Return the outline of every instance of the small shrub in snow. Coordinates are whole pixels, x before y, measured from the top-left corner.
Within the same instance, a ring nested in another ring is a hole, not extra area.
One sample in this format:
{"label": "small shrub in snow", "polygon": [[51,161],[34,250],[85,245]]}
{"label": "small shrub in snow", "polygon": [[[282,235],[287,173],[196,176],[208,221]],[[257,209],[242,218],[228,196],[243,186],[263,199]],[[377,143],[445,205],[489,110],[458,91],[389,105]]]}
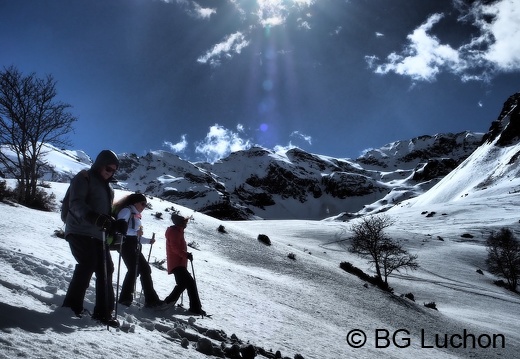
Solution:
{"label": "small shrub in snow", "polygon": [[507,288],[507,283],[506,285],[505,281],[501,280],[497,280],[493,282],[495,283],[494,284],[500,287]]}
{"label": "small shrub in snow", "polygon": [[486,262],[491,273],[504,278],[507,282],[507,286],[510,290],[515,291],[517,287],[520,276],[520,243],[509,228],[503,228],[497,233],[493,233],[488,237],[486,245],[487,245],[488,256]]}
{"label": "small shrub in snow", "polygon": [[7,186],[6,182],[4,181],[0,181],[0,201],[4,201],[4,199],[9,198],[12,196],[12,192],[11,191]]}
{"label": "small shrub in snow", "polygon": [[386,283],[376,276],[371,276],[365,273],[364,271],[348,262],[340,262],[340,268],[354,275],[355,275],[361,279],[386,291],[393,292],[393,288],[392,288]]}
{"label": "small shrub in snow", "polygon": [[49,194],[44,190],[40,188],[37,188],[34,196],[26,205],[30,208],[50,212],[56,207],[56,197],[54,193]]}

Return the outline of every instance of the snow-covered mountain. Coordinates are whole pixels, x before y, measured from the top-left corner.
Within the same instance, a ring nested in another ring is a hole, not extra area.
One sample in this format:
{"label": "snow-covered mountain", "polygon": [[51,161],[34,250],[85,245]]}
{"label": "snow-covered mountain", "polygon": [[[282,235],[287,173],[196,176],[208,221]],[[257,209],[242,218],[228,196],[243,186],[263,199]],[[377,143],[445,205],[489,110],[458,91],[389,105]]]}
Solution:
{"label": "snow-covered mountain", "polygon": [[466,197],[475,197],[484,198],[496,195],[513,194],[520,192],[520,183],[519,179],[520,165],[520,93],[516,93],[507,100],[497,120],[493,122],[489,132],[484,136],[484,143],[453,171],[446,176],[429,191],[416,200],[416,205],[422,205],[455,202]]}
{"label": "snow-covered mountain", "polygon": [[389,144],[380,149],[369,151],[356,160],[333,158],[309,153],[296,148],[281,154],[259,147],[237,152],[213,164],[205,163],[190,163],[168,152],[154,151],[142,157],[121,154],[122,165],[117,177],[126,188],[160,197],[221,219],[245,219],[258,217],[266,219],[321,219],[343,212],[357,212],[377,201],[385,201],[385,196],[394,191],[398,191],[402,200],[424,192],[455,167],[479,146],[483,135],[466,132],[457,134],[441,134],[434,136],[425,136],[407,141],[400,141]]}
{"label": "snow-covered mountain", "polygon": [[[392,207],[397,202],[414,197],[428,190],[472,153],[481,143],[483,134],[464,132],[456,134],[438,134],[434,136],[423,136],[406,141],[396,141],[380,148],[367,151],[357,159],[340,159],[309,153],[297,148],[292,149],[284,153],[278,153],[258,147],[236,152],[215,163],[191,163],[172,153],[164,151],[153,151],[143,156],[132,154],[119,154],[121,164],[117,174],[120,188],[141,192],[171,201],[217,218],[234,220],[259,218],[270,219],[321,219],[345,212],[363,214]],[[51,170],[43,177],[47,181],[66,182],[81,168],[90,166],[91,160],[81,151],[64,151],[52,147],[46,155]]]}

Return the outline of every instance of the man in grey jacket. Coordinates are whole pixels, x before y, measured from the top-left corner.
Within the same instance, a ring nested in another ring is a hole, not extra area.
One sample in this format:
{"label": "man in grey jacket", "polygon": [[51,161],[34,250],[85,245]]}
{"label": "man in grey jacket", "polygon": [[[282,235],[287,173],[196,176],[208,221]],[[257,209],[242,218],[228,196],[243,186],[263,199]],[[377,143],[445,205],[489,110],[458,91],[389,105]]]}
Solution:
{"label": "man in grey jacket", "polygon": [[85,311],[83,306],[85,294],[89,286],[91,277],[95,272],[96,278],[96,300],[92,318],[98,320],[102,323],[114,327],[120,326],[118,320],[112,317],[112,312],[114,308],[114,292],[112,284],[112,276],[114,267],[108,246],[102,242],[108,232],[117,233],[126,233],[127,225],[126,221],[116,221],[111,215],[114,193],[110,183],[119,165],[119,160],[116,154],[109,150],[103,150],[99,154],[90,169],[79,172],[72,180],[69,188],[68,205],[68,211],[66,215],[65,237],[77,262],[72,278],[63,303],[63,307],[70,307],[77,317],[81,317]]}

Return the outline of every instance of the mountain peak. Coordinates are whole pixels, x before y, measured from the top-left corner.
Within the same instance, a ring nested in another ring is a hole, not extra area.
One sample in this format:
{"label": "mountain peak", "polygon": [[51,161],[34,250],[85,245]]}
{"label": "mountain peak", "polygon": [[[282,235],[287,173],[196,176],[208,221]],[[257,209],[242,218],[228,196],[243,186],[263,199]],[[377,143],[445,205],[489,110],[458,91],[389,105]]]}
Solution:
{"label": "mountain peak", "polygon": [[498,138],[497,145],[500,146],[507,146],[520,139],[520,92],[509,97],[507,101],[504,104],[501,112],[496,121],[493,121],[489,130],[484,137],[484,141],[492,142]]}

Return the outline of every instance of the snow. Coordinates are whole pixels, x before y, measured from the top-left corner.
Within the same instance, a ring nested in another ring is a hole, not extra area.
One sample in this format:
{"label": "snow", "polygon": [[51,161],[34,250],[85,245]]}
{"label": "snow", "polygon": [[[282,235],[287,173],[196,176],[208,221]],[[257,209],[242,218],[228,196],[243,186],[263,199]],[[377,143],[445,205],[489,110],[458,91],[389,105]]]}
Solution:
{"label": "snow", "polygon": [[[304,359],[373,358],[516,358],[520,349],[520,295],[494,285],[496,278],[486,270],[486,238],[493,231],[507,226],[520,236],[518,208],[520,197],[517,166],[509,161],[518,150],[484,145],[444,179],[423,195],[402,202],[385,212],[395,223],[386,234],[400,241],[410,253],[418,255],[419,270],[392,274],[388,280],[395,293],[386,293],[339,268],[340,262],[349,262],[373,275],[367,261],[348,252],[351,223],[338,220],[341,216],[321,221],[305,220],[277,220],[224,222],[156,197],[148,198],[152,208],[143,213],[145,237],[155,233],[157,242],[151,248],[151,263],[159,263],[166,258],[164,232],[170,224],[169,213],[172,207],[193,218],[186,230],[186,239],[195,246],[193,266],[203,306],[212,318],[191,317],[179,308],[160,311],[137,307],[118,307],[118,316],[123,328],[110,330],[87,317],[74,318],[70,309],[61,307],[75,264],[66,241],[55,236],[55,230],[64,228],[58,212],[42,212],[11,204],[0,203],[0,309],[0,358],[60,358],[72,356],[76,358],[209,358],[196,348],[205,341],[211,341],[215,347],[230,348],[234,342],[243,347],[249,344],[257,347],[257,358],[273,357],[278,350],[284,358],[295,358],[299,353]],[[151,266],[154,285],[161,298],[167,297],[175,282],[160,266]],[[80,169],[87,163],[81,159],[72,167],[67,156],[55,157],[56,167],[68,172]],[[57,199],[63,198],[68,183],[48,182]],[[85,299],[85,307],[92,311],[95,293],[93,279]],[[257,239],[259,234],[266,234],[273,244],[269,247]],[[363,333],[367,336],[364,346],[355,348]],[[116,189],[116,200],[129,192]],[[111,252],[117,273],[117,252]],[[438,311],[423,305],[434,302]],[[70,158],[81,158],[80,153],[72,153]],[[143,252],[148,254],[151,247],[144,245]],[[188,296],[184,294],[184,307],[188,306]],[[369,207],[377,213],[377,202]],[[227,233],[216,230],[222,224]],[[411,292],[416,301],[405,298]],[[123,264],[121,277],[127,272]]]}
{"label": "snow", "polygon": [[[72,318],[70,310],[61,306],[75,263],[65,240],[54,236],[54,230],[64,227],[57,212],[40,212],[23,207],[0,204],[0,229],[4,235],[0,245],[0,358],[60,358],[72,355],[76,358],[165,357],[208,358],[196,349],[197,340],[191,338],[186,349],[175,334],[178,327],[216,344],[230,347],[233,334],[245,345],[249,343],[270,353],[281,352],[282,356],[292,358],[298,353],[305,358],[417,358],[514,358],[520,348],[519,296],[493,284],[495,278],[486,271],[484,240],[489,232],[504,225],[518,230],[517,208],[520,194],[495,195],[490,198],[465,198],[457,201],[423,207],[404,204],[386,212],[397,221],[388,233],[401,241],[410,252],[418,254],[419,270],[392,275],[389,283],[395,290],[394,295],[383,292],[340,269],[339,264],[345,260],[369,272],[366,261],[348,252],[349,223],[333,221],[277,221],[223,222],[157,198],[149,199],[153,209],[144,212],[145,235],[156,234],[157,243],[152,247],[151,262],[165,259],[164,231],[169,224],[167,208],[176,207],[182,214],[194,216],[186,231],[187,242],[195,241],[200,250],[193,250],[195,274],[204,309],[213,316],[209,318],[191,318],[175,307],[166,311],[118,307],[119,319],[128,333],[120,329],[109,330],[87,317]],[[152,265],[155,288],[163,299],[174,287],[174,278]],[[369,339],[363,348],[351,348],[347,342],[347,336],[354,328],[364,331]],[[466,348],[454,348],[467,333],[481,339],[481,345],[468,340]],[[68,184],[50,183],[57,198],[62,198]],[[437,348],[435,336],[444,344],[445,335],[455,338],[449,348]],[[93,310],[93,280],[86,296],[86,308]],[[267,246],[256,239],[259,233],[268,235],[273,245]],[[484,348],[486,339],[496,339],[496,347]],[[423,303],[436,302],[438,311],[426,308]],[[400,296],[412,292],[416,302]],[[475,235],[471,240],[460,237],[465,232]],[[224,336],[223,340],[214,339],[214,330]],[[164,212],[164,219],[156,219],[155,212]],[[218,225],[223,225],[227,233],[217,232]],[[126,193],[116,190],[116,199]],[[289,252],[295,254],[295,261],[288,258]],[[113,259],[117,269],[117,255],[113,252]],[[427,218],[424,211],[436,214]],[[184,294],[185,307],[189,298]]]}

